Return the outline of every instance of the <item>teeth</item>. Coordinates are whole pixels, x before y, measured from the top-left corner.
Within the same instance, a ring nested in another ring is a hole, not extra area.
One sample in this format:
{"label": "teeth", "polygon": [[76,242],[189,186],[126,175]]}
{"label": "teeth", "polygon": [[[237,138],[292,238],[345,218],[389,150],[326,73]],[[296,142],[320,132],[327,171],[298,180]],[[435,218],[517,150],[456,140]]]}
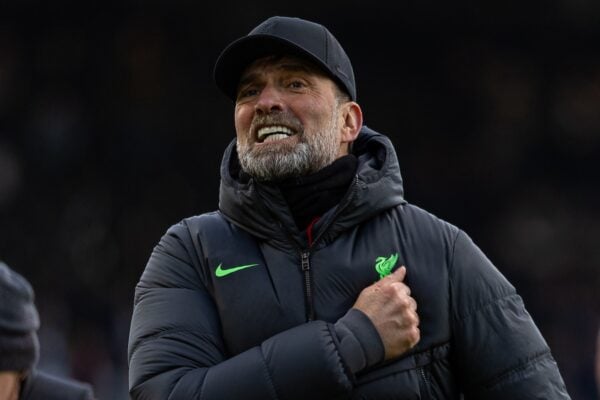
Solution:
{"label": "teeth", "polygon": [[289,137],[289,135],[280,133],[275,133],[277,134],[272,134],[266,137],[263,141],[263,143],[266,142],[274,141],[284,139],[288,137]]}
{"label": "teeth", "polygon": [[272,126],[264,127],[258,130],[258,139],[261,140],[267,136],[270,135],[274,134],[278,134],[277,136],[283,135],[288,136],[295,134],[292,130],[284,126],[280,126],[274,125],[276,126]]}

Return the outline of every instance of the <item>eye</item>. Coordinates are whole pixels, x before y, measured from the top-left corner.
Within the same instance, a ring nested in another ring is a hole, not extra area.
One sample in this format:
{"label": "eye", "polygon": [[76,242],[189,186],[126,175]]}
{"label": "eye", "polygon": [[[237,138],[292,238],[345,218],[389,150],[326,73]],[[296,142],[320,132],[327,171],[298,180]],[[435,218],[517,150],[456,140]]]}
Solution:
{"label": "eye", "polygon": [[259,91],[254,87],[247,87],[239,90],[238,93],[237,98],[240,99],[255,96],[257,95]]}
{"label": "eye", "polygon": [[288,87],[294,89],[300,89],[306,87],[306,85],[303,81],[299,80],[293,80],[288,83]]}

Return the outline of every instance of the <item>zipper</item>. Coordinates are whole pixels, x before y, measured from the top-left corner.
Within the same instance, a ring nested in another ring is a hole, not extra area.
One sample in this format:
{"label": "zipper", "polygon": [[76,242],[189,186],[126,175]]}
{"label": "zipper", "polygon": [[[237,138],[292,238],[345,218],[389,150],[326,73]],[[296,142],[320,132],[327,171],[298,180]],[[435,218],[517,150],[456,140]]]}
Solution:
{"label": "zipper", "polygon": [[423,368],[419,368],[420,373],[423,379],[425,384],[426,384],[427,387],[428,385],[428,381]]}
{"label": "zipper", "polygon": [[310,263],[310,254],[309,250],[305,250],[301,252],[301,268],[303,272],[304,280],[305,301],[306,305],[306,317],[307,321],[313,321],[315,317],[313,300],[312,291]]}
{"label": "zipper", "polygon": [[326,225],[322,227],[317,237],[309,244],[307,249],[302,249],[302,245],[296,239],[292,232],[288,229],[280,222],[280,225],[284,230],[290,239],[292,243],[296,243],[296,246],[300,253],[301,261],[301,269],[303,274],[305,299],[306,321],[313,321],[315,318],[315,313],[312,288],[312,280],[310,262],[310,248],[312,248],[314,244],[318,242],[331,223],[335,220],[344,207],[340,207],[340,205],[346,205],[347,199],[351,197],[357,189],[359,182],[358,175],[355,175],[354,179],[348,192],[340,202],[337,209]]}
{"label": "zipper", "polygon": [[419,368],[419,371],[424,383],[425,388],[427,397],[429,399],[433,399],[433,397],[431,391],[430,384],[423,367]]}
{"label": "zipper", "polygon": [[335,213],[330,219],[328,224],[322,227],[319,233],[309,245],[309,249],[301,250],[301,268],[303,272],[306,312],[306,321],[313,321],[315,318],[315,314],[312,289],[312,281],[310,265],[310,248],[312,248],[314,244],[318,242],[321,237],[328,228],[331,223],[335,220],[338,214],[342,211],[343,207],[338,207],[345,203],[346,199],[350,197],[355,191],[358,185],[358,175],[355,175],[354,180],[351,185],[350,189],[344,198],[340,202]]}

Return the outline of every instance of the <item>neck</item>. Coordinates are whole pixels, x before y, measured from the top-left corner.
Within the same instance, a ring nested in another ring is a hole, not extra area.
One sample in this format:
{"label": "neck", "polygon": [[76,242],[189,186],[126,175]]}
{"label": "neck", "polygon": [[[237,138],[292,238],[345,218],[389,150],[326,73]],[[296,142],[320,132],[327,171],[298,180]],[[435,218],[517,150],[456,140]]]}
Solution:
{"label": "neck", "polygon": [[283,195],[288,204],[297,226],[301,230],[306,229],[310,222],[338,204],[346,192],[356,173],[358,161],[354,155],[346,155],[336,160],[328,166],[310,175],[286,179],[278,184]]}

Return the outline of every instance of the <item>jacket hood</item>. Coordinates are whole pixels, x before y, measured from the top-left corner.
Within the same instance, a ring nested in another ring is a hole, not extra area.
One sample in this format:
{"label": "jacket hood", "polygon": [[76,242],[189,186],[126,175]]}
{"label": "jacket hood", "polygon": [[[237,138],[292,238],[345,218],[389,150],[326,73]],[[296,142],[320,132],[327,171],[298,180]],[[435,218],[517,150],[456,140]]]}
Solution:
{"label": "jacket hood", "polygon": [[[390,139],[364,125],[353,145],[352,153],[358,158],[358,168],[355,180],[339,205],[325,214],[315,226],[315,233],[321,228],[327,227],[323,234],[325,241],[331,240],[345,230],[389,208],[405,203],[399,165],[395,151]],[[259,238],[278,242],[285,241],[291,235],[296,236],[300,235],[284,199],[276,185],[257,181],[241,172],[234,139],[226,148],[221,165],[221,180],[219,198],[219,210],[231,222]]]}

